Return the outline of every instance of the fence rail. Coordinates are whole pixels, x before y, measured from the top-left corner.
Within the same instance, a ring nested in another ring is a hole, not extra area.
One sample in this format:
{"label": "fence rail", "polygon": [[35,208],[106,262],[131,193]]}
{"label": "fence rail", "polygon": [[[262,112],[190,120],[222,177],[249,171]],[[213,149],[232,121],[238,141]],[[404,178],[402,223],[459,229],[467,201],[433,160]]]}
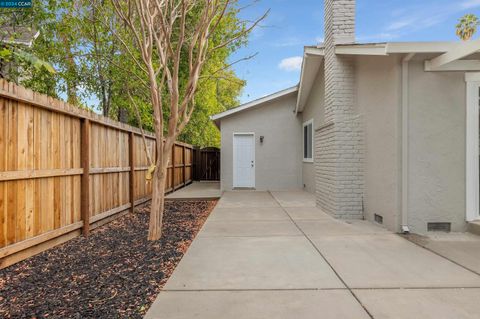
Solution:
{"label": "fence rail", "polygon": [[[0,79],[0,269],[79,235],[83,231],[86,235],[90,229],[108,221],[149,200],[152,185],[145,180],[145,173],[149,165],[139,129],[73,106]],[[173,191],[190,183],[192,179],[193,150],[191,145],[177,142],[172,149],[168,171],[167,191]],[[155,157],[155,140],[152,134],[146,133],[147,145],[153,158]]]}

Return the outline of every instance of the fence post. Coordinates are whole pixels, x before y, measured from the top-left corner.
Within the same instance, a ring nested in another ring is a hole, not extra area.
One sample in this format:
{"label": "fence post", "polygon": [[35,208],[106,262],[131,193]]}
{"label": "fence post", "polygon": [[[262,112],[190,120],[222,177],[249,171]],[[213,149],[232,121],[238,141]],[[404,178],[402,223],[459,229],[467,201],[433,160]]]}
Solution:
{"label": "fence post", "polygon": [[175,191],[175,186],[176,188],[175,181],[175,148],[176,144],[174,143],[173,142],[172,150],[172,154],[171,158],[172,162],[172,191]]}
{"label": "fence post", "polygon": [[130,209],[132,213],[134,212],[135,204],[135,177],[135,163],[134,159],[135,153],[135,147],[134,142],[135,136],[134,132],[130,132],[129,137],[129,159],[130,163],[129,182],[129,193],[130,197],[131,207]]}
{"label": "fence post", "polygon": [[81,126],[81,161],[83,169],[83,172],[81,180],[81,217],[83,221],[83,227],[82,231],[84,236],[88,236],[90,231],[90,131],[91,125],[89,119],[83,119]]}
{"label": "fence post", "polygon": [[184,144],[182,149],[183,165],[183,186],[187,185],[186,184],[186,148]]}

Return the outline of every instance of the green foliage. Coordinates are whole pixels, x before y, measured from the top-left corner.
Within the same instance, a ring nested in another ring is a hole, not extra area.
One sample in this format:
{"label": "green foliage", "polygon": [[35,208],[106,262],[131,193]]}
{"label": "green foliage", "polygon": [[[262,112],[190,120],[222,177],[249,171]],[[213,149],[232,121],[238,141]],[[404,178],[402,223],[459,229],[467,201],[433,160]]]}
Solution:
{"label": "green foliage", "polygon": [[473,14],[466,14],[466,15],[459,19],[459,23],[456,26],[456,33],[458,37],[462,40],[466,41],[471,39],[476,32],[478,27],[480,23],[479,19]]}
{"label": "green foliage", "polygon": [[[141,124],[146,130],[153,130],[153,119],[148,88],[143,85],[142,81],[147,82],[145,75],[130,57],[128,50],[135,53],[135,48],[127,41],[121,44],[120,39],[127,39],[126,28],[117,19],[110,1],[100,0],[79,0],[73,1],[51,0],[38,0],[32,8],[22,11],[16,18],[17,25],[28,26],[40,31],[40,35],[34,42],[32,48],[12,51],[5,47],[0,47],[0,60],[12,59],[15,52],[15,58],[23,62],[21,84],[40,92],[55,97],[66,97],[69,102],[81,106],[87,104],[105,115],[137,126]],[[220,138],[218,130],[210,121],[209,116],[238,105],[238,97],[245,83],[237,77],[228,64],[230,55],[246,42],[246,37],[214,52],[203,69],[195,100],[196,108],[189,123],[179,138],[185,142],[200,146],[219,146]],[[237,17],[238,11],[230,10],[220,26],[210,40],[212,45],[218,44],[245,26]],[[186,85],[188,73],[188,65],[181,65],[181,87]],[[12,22],[10,15],[1,15],[0,24],[4,25]],[[138,118],[128,94],[133,97],[139,111],[140,119]],[[164,98],[164,117],[168,119],[168,100]],[[190,13],[189,19],[195,19],[195,14],[199,14],[199,8]]]}
{"label": "green foliage", "polygon": [[[46,60],[41,58],[31,49],[25,43],[33,39],[34,32],[30,26],[33,22],[34,13],[34,9],[16,10],[11,10],[5,9],[0,16],[0,26],[1,24],[0,34],[3,40],[0,44],[0,66],[2,70],[2,76],[11,81],[18,82],[18,78],[22,81],[30,79],[35,72],[51,78],[56,72],[53,66]],[[22,42],[17,40],[22,38]]]}
{"label": "green foliage", "polygon": [[[227,110],[238,105],[238,98],[246,82],[237,77],[229,65],[229,58],[233,52],[246,43],[246,36],[218,50],[213,51],[203,69],[195,97],[195,109],[188,124],[180,135],[179,140],[202,147],[211,146],[220,147],[220,133],[210,119],[211,115]],[[122,61],[130,66],[131,73],[122,88],[129,90],[136,99],[136,103],[140,109],[140,115],[143,126],[149,130],[153,130],[153,119],[152,110],[149,104],[150,98],[148,90],[140,85],[133,87],[127,83],[132,83],[132,78],[141,78],[146,82],[145,74],[134,67],[134,61]],[[210,46],[214,46],[223,42],[241,29],[245,28],[244,23],[237,18],[238,11],[230,10],[215,33],[211,38]],[[180,72],[180,91],[183,91],[188,79],[188,67],[186,57],[182,62]],[[164,122],[168,121],[169,113],[169,101],[165,91],[163,101]],[[139,124],[137,117],[131,112],[130,122],[135,125]],[[194,19],[200,8],[196,8],[191,14],[190,19]],[[131,47],[129,52],[136,52],[135,48]],[[126,53],[124,57],[129,58]]]}
{"label": "green foliage", "polygon": [[16,57],[18,61],[20,61],[27,64],[32,67],[36,69],[35,70],[40,72],[44,70],[51,74],[55,74],[56,72],[55,70],[50,63],[40,59],[36,56],[35,55],[19,49],[13,51],[11,55]]}
{"label": "green foliage", "polygon": [[[238,98],[242,90],[246,83],[238,78],[228,65],[228,58],[233,52],[246,43],[246,38],[244,37],[229,45],[215,51],[209,58],[208,62],[204,67],[202,71],[202,78],[195,99],[195,109],[191,119],[180,136],[180,139],[191,144],[203,147],[211,146],[220,147],[220,138],[219,131],[210,119],[211,115],[221,112],[236,106],[239,102]],[[245,25],[237,18],[237,11],[231,9],[225,17],[216,33],[211,40],[213,46],[218,45],[233,36],[240,28],[244,29]]]}

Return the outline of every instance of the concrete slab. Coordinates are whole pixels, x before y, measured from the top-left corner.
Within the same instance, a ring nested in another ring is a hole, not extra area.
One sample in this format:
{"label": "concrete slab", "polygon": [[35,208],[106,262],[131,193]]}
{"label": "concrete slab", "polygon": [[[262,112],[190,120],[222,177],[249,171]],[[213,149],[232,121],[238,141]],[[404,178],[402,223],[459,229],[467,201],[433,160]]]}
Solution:
{"label": "concrete slab", "polygon": [[286,207],[285,209],[293,220],[314,220],[318,219],[327,220],[333,220],[334,218],[329,215],[325,213],[320,209],[315,207]]}
{"label": "concrete slab", "polygon": [[180,200],[203,199],[216,199],[220,198],[222,193],[220,189],[220,182],[194,182],[187,186],[167,195],[166,198],[168,200]]}
{"label": "concrete slab", "polygon": [[204,226],[198,237],[217,237],[240,236],[255,236],[259,237],[278,236],[303,236],[296,226],[289,220],[282,221],[208,221]]}
{"label": "concrete slab", "polygon": [[[435,251],[438,255],[419,246],[370,222],[358,220],[348,221],[335,220],[317,209],[304,192],[267,192],[235,191],[225,194],[181,261],[145,318],[241,318],[369,318],[361,304],[376,318],[451,318],[470,319],[479,317],[480,276],[448,260],[444,256],[474,270],[480,267],[480,238],[448,234],[423,239],[419,244]],[[361,303],[357,302],[332,269],[330,265],[354,291]],[[308,238],[297,230],[295,223],[307,234]],[[310,238],[321,254],[309,243]]]}
{"label": "concrete slab", "polygon": [[315,319],[319,318],[326,319],[365,319],[369,318],[364,310],[347,290],[336,290],[316,291],[218,291],[186,292],[161,292],[159,296],[146,315],[145,319],[180,319],[189,318],[222,319],[226,318],[245,319],[263,319],[267,318],[286,319],[296,318],[307,319]]}
{"label": "concrete slab", "polygon": [[298,236],[292,237],[234,237],[214,238],[197,237],[175,270],[165,287],[166,290],[189,290],[262,289],[297,289],[320,288],[343,288],[344,286],[335,274],[306,238]]}
{"label": "concrete slab", "polygon": [[311,237],[316,246],[350,288],[396,288],[400,287],[409,288],[416,287],[420,288],[431,287],[480,287],[480,276],[477,275],[394,234],[376,235],[327,236]]}
{"label": "concrete slab", "polygon": [[281,207],[256,207],[234,208],[220,208],[216,207],[209,217],[208,221],[242,221],[265,220],[290,220],[289,216],[285,212]]}
{"label": "concrete slab", "polygon": [[305,191],[299,190],[297,191],[272,191],[271,193],[274,198],[279,202],[282,207],[316,207],[316,202],[314,194]]}
{"label": "concrete slab", "polygon": [[297,225],[303,230],[308,237],[317,236],[338,236],[355,235],[378,234],[391,234],[391,232],[368,221],[356,220],[349,221],[329,219],[325,219],[321,220],[300,220],[296,221]]}
{"label": "concrete slab", "polygon": [[480,236],[467,233],[448,233],[446,234],[433,234],[426,237],[421,236],[419,240],[413,240],[423,246],[474,271],[480,274]]}
{"label": "concrete slab", "polygon": [[219,208],[232,208],[255,207],[279,207],[278,204],[268,192],[246,191],[232,191],[228,192],[224,192],[217,206]]}
{"label": "concrete slab", "polygon": [[353,290],[361,302],[375,318],[403,319],[408,318],[437,319],[476,319],[480,317],[480,289],[391,289],[381,290]]}

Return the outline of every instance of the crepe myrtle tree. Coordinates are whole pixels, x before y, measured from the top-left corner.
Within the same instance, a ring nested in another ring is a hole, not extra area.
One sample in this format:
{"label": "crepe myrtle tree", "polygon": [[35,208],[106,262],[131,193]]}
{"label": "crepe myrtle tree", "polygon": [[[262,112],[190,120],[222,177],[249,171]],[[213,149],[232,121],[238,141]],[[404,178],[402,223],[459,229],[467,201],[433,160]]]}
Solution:
{"label": "crepe myrtle tree", "polygon": [[[195,108],[194,100],[202,69],[214,51],[233,44],[243,38],[266,17],[268,11],[258,19],[249,23],[245,22],[238,25],[238,30],[228,36],[220,35],[220,42],[215,31],[235,8],[236,4],[235,0],[111,0],[116,14],[124,24],[127,36],[120,39],[124,48],[143,75],[144,81],[137,77],[131,81],[140,81],[148,90],[149,101],[153,110],[153,119],[156,142],[156,154],[148,173],[152,175],[152,197],[148,236],[148,240],[158,240],[161,236],[165,192],[169,154],[176,139],[188,123]],[[182,80],[181,68],[187,68],[187,78]]]}

